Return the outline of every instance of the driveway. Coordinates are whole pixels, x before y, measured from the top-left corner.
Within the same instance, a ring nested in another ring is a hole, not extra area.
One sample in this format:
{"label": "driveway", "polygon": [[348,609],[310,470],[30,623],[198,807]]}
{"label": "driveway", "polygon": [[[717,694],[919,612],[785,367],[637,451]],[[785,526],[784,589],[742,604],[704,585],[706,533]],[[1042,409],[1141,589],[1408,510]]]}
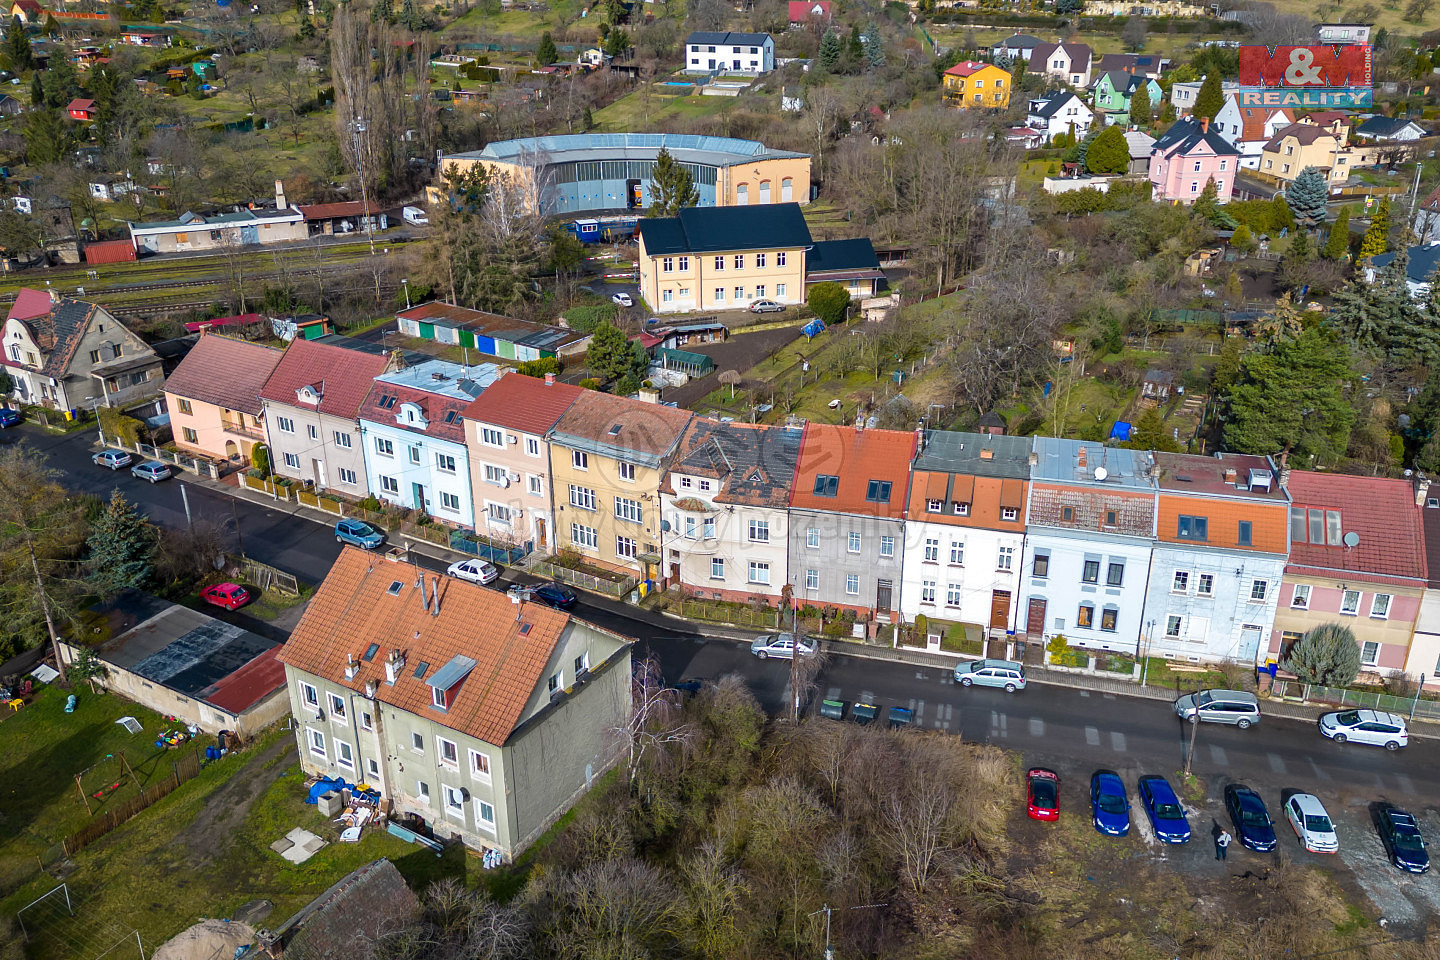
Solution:
{"label": "driveway", "polygon": [[688,407],[719,387],[718,373],[727,370],[747,371],[800,338],[801,323],[792,327],[732,335],[726,342],[688,345],[681,349],[711,357],[716,365],[715,373],[693,380],[681,387],[663,390],[663,400]]}

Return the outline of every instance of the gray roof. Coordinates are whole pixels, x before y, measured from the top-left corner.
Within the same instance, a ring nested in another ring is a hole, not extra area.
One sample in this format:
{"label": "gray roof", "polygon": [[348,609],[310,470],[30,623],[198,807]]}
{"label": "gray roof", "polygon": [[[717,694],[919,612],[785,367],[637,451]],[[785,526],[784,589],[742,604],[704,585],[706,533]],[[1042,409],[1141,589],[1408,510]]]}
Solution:
{"label": "gray roof", "polygon": [[703,44],[710,44],[749,45],[756,46],[763,45],[770,40],[770,35],[765,33],[719,32],[710,32],[698,31],[693,33],[687,38],[686,45]]}
{"label": "gray roof", "polygon": [[[1409,248],[1407,254],[1406,275],[1409,282],[1417,284],[1430,283],[1440,262],[1440,244],[1428,244]],[[1397,255],[1394,251],[1372,257],[1371,264],[1379,270],[1392,263]]]}
{"label": "gray roof", "polygon": [[411,923],[421,912],[418,900],[392,862],[382,858],[357,869],[340,880],[277,928],[272,935],[288,960],[345,960],[369,954],[377,937]]}
{"label": "gray roof", "polygon": [[1210,126],[1208,130],[1203,129],[1199,118],[1187,117],[1179,120],[1163,133],[1161,137],[1154,143],[1153,154],[1186,156],[1203,141],[1216,156],[1239,156],[1239,150],[1221,136],[1216,126]]}
{"label": "gray roof", "polygon": [[1034,441],[1029,437],[930,430],[926,432],[923,451],[915,458],[914,471],[946,472],[978,476],[1023,479],[1030,477],[1029,457]]}
{"label": "gray roof", "polygon": [[1032,49],[1044,42],[1036,37],[1024,34],[1014,34],[995,43],[992,47],[1003,47],[1014,50],[1023,49]]}
{"label": "gray roof", "polygon": [[459,400],[471,400],[501,376],[501,368],[491,362],[467,366],[431,357],[399,370],[385,373],[375,378],[377,383],[391,384],[431,393]]}
{"label": "gray roof", "polygon": [[[1047,481],[1095,487],[1114,487],[1135,490],[1152,490],[1155,486],[1145,474],[1146,462],[1142,461],[1143,451],[1111,447],[1095,442],[1036,436],[1034,440],[1034,449],[1038,458],[1037,463],[1032,469],[1032,480]],[[1083,470],[1079,468],[1079,453],[1083,449],[1086,455],[1086,464]],[[1105,480],[1097,480],[1095,473],[1096,468],[1105,468]]]}
{"label": "gray roof", "polygon": [[861,238],[814,242],[806,261],[807,273],[843,270],[880,270],[880,265],[870,238]]}
{"label": "gray roof", "polygon": [[1354,132],[1358,135],[1377,137],[1384,137],[1393,136],[1414,122],[1405,118],[1392,118],[1376,115],[1365,120],[1356,127]]}
{"label": "gray roof", "polygon": [[455,154],[450,156],[466,159],[481,159],[499,162],[523,162],[531,158],[550,164],[591,160],[654,160],[662,147],[679,161],[718,167],[731,167],[764,159],[805,157],[809,155],[770,149],[760,142],[733,138],[682,134],[636,133],[593,133],[549,136],[493,142],[481,150]]}
{"label": "gray roof", "polygon": [[1077,95],[1070,91],[1057,91],[1042,97],[1036,98],[1030,102],[1029,115],[1036,116],[1048,119],[1056,113],[1071,99],[1079,99]]}
{"label": "gray roof", "polygon": [[809,247],[813,241],[798,203],[782,203],[736,207],[695,207],[681,210],[678,217],[640,220],[638,230],[648,255],[762,249]]}
{"label": "gray roof", "polygon": [[[718,490],[713,499],[718,503],[735,503],[784,508],[788,503],[802,439],[802,431],[775,426],[760,426],[696,419],[691,424],[683,441],[683,451],[672,465],[669,473],[718,478]],[[674,489],[676,485],[667,479],[667,485]]]}

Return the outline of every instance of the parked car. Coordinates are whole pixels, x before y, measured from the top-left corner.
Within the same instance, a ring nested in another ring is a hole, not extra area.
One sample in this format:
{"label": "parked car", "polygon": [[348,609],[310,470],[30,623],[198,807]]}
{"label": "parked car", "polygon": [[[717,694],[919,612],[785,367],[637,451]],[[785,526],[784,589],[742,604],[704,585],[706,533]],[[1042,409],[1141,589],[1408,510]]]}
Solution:
{"label": "parked car", "polygon": [[1327,712],[1318,719],[1320,733],[1338,743],[1352,742],[1369,745],[1382,746],[1389,750],[1394,751],[1408,744],[1408,732],[1406,720],[1397,714],[1366,709]]}
{"label": "parked car", "polygon": [[1260,721],[1258,701],[1254,694],[1235,690],[1211,689],[1183,696],[1175,701],[1175,710],[1178,716],[1192,723],[1201,721],[1231,724],[1245,730]]}
{"label": "parked car", "polygon": [[402,213],[402,217],[405,222],[414,225],[429,225],[428,215],[423,208],[411,205],[403,206]]}
{"label": "parked car", "polygon": [[775,301],[766,299],[761,299],[751,303],[748,309],[753,313],[760,314],[774,312],[782,312],[786,309],[785,306]]}
{"label": "parked car", "polygon": [[114,470],[127,466],[133,462],[133,457],[128,452],[117,450],[106,450],[92,456],[92,462],[97,465]]}
{"label": "parked car", "polygon": [[[786,659],[790,659],[794,656],[795,638],[789,634],[769,634],[755,638],[751,645],[751,653],[763,660],[772,657]],[[803,637],[800,643],[800,653],[807,656],[814,653],[816,648],[814,641]]]}
{"label": "parked car", "polygon": [[612,302],[618,305],[626,307],[633,307],[634,303],[633,299],[628,293],[620,292],[612,295]]}
{"label": "parked car", "polygon": [[6,428],[20,424],[23,418],[20,412],[16,409],[5,407],[0,407],[0,428]]}
{"label": "parked car", "polygon": [[1291,796],[1285,803],[1286,816],[1300,843],[1307,851],[1319,853],[1338,853],[1338,841],[1332,821],[1318,798],[1310,794],[1298,793]]}
{"label": "parked car", "polygon": [[1273,850],[1277,842],[1272,820],[1260,795],[1243,784],[1228,784],[1224,792],[1224,805],[1235,829],[1235,835],[1242,845],[1252,850],[1263,852]]}
{"label": "parked car", "polygon": [[1379,810],[1378,823],[1380,835],[1392,863],[1401,870],[1413,873],[1426,873],[1429,869],[1430,863],[1426,846],[1415,819],[1410,813],[1388,805]]}
{"label": "parked car", "polygon": [[1191,837],[1191,831],[1186,814],[1171,786],[1163,776],[1142,776],[1137,784],[1137,792],[1155,834],[1161,842],[1176,844],[1188,842]]}
{"label": "parked car", "polygon": [[335,534],[337,542],[354,545],[367,550],[375,549],[381,546],[385,539],[385,534],[381,531],[362,521],[351,519],[342,519],[335,524]]}
{"label": "parked car", "polygon": [[200,593],[200,599],[205,602],[232,611],[241,607],[250,601],[251,595],[245,587],[234,583],[226,582],[205,587]]}
{"label": "parked car", "polygon": [[549,582],[533,588],[530,592],[532,598],[553,608],[565,610],[570,609],[576,605],[578,598],[574,591],[567,586],[554,582]]}
{"label": "parked car", "polygon": [[954,669],[954,680],[965,688],[973,685],[1002,688],[1007,692],[1012,693],[1025,688],[1026,681],[1022,664],[1018,662],[994,659],[986,659],[961,663]]}
{"label": "parked car", "polygon": [[173,476],[171,468],[166,464],[156,461],[146,461],[132,467],[130,473],[135,477],[155,483]]}
{"label": "parked car", "polygon": [[447,567],[446,574],[452,577],[478,584],[488,584],[498,578],[499,570],[489,562],[476,558],[456,562]]}
{"label": "parked car", "polygon": [[1112,836],[1127,836],[1130,829],[1130,806],[1124,784],[1119,775],[1112,771],[1101,770],[1093,774],[1091,784],[1091,797],[1093,824],[1098,832]]}
{"label": "parked car", "polygon": [[1045,821],[1057,821],[1059,816],[1059,802],[1058,798],[1059,778],[1053,771],[1039,767],[1028,770],[1026,775],[1027,793],[1027,814],[1030,818]]}

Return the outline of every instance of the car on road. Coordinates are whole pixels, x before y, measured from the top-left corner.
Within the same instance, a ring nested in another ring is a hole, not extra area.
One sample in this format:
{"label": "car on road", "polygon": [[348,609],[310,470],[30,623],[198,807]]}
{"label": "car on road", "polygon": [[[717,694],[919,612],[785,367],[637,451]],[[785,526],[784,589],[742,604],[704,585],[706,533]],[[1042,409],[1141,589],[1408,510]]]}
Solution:
{"label": "car on road", "polygon": [[1093,773],[1091,783],[1091,797],[1093,824],[1097,832],[1111,836],[1127,836],[1130,829],[1130,806],[1125,786],[1119,775],[1112,771],[1104,770]]}
{"label": "car on road", "polygon": [[1426,846],[1415,819],[1411,814],[1395,807],[1387,805],[1381,808],[1377,817],[1380,836],[1392,863],[1401,870],[1412,873],[1426,873],[1429,869],[1430,863]]}
{"label": "car on road", "polygon": [[1224,793],[1224,804],[1235,830],[1235,835],[1242,845],[1252,850],[1263,852],[1273,850],[1277,843],[1273,822],[1260,795],[1243,784],[1232,783],[1226,786]]}
{"label": "car on road", "polygon": [[499,570],[493,565],[486,561],[476,558],[472,558],[455,562],[447,567],[446,572],[451,577],[479,584],[488,584],[498,578]]}
{"label": "car on road", "polygon": [[154,483],[167,479],[173,475],[171,468],[166,464],[156,461],[145,461],[130,468],[132,476]]}
{"label": "car on road", "polygon": [[753,313],[760,314],[774,312],[782,312],[786,309],[785,306],[773,300],[762,299],[754,301],[750,304],[748,309]]}
{"label": "car on road", "polygon": [[1018,662],[994,659],[986,659],[961,663],[954,669],[954,680],[965,688],[973,685],[1000,688],[1010,693],[1025,689],[1026,681],[1022,664]]}
{"label": "car on road", "polygon": [[1180,697],[1175,702],[1174,708],[1178,716],[1192,723],[1201,721],[1230,724],[1244,730],[1260,721],[1258,701],[1254,694],[1242,691],[1219,689],[1209,689]]}
{"label": "car on road", "polygon": [[334,532],[337,542],[353,545],[368,550],[376,549],[384,543],[385,534],[368,523],[352,519],[342,519],[336,523]]}
{"label": "car on road", "polygon": [[562,584],[554,582],[548,582],[535,587],[530,590],[530,594],[533,599],[557,609],[567,610],[572,608],[576,605],[578,598],[574,591]]}
{"label": "car on road", "polygon": [[1191,829],[1184,809],[1169,783],[1164,777],[1151,775],[1140,778],[1137,784],[1137,792],[1155,835],[1162,843],[1183,844],[1191,840]]}
{"label": "car on road", "polygon": [[1366,709],[1353,709],[1325,713],[1319,718],[1318,725],[1321,734],[1337,743],[1351,742],[1384,747],[1392,752],[1408,745],[1408,732],[1406,720],[1397,714]]}
{"label": "car on road", "polygon": [[1300,843],[1307,851],[1319,853],[1338,853],[1338,840],[1333,823],[1318,798],[1311,794],[1295,793],[1285,803],[1286,816]]}
{"label": "car on road", "polygon": [[127,466],[133,462],[133,457],[128,452],[117,450],[106,450],[96,454],[91,458],[94,464],[114,470]]}
{"label": "car on road", "polygon": [[[794,655],[795,639],[791,634],[770,634],[757,637],[752,642],[750,649],[752,654],[763,660],[770,658],[792,659]],[[799,645],[801,654],[807,656],[814,653],[816,648],[814,641],[807,638],[802,638]]]}
{"label": "car on road", "polygon": [[633,307],[634,303],[633,299],[628,293],[620,292],[612,295],[611,299],[614,304],[626,307]]}
{"label": "car on road", "polygon": [[1026,776],[1027,798],[1027,815],[1032,819],[1047,821],[1057,821],[1059,817],[1059,778],[1057,774],[1045,768],[1036,767],[1028,770]]}
{"label": "car on road", "polygon": [[16,409],[5,407],[0,407],[0,428],[6,428],[20,424],[23,419],[21,413]]}
{"label": "car on road", "polygon": [[245,587],[231,582],[226,582],[205,587],[200,593],[200,599],[205,602],[232,611],[237,610],[251,600],[251,595]]}

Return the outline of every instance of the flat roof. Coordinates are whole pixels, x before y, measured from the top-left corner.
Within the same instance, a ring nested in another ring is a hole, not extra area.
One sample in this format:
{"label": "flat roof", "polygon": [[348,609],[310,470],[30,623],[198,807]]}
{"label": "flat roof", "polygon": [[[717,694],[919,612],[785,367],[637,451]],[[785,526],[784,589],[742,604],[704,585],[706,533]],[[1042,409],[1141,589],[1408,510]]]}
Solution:
{"label": "flat roof", "polygon": [[[1156,452],[1152,454],[1159,471],[1158,484],[1163,491],[1286,502],[1288,498],[1270,461],[1262,456],[1225,453],[1208,456]],[[1229,480],[1226,476],[1226,470],[1234,471]]]}
{"label": "flat roof", "polygon": [[1030,476],[1029,456],[1033,438],[1027,437],[930,430],[925,432],[923,445],[915,460],[913,469],[918,472],[944,472],[1028,480]]}
{"label": "flat roof", "polygon": [[616,159],[653,160],[663,147],[677,160],[719,167],[733,166],[764,159],[809,158],[808,154],[770,149],[760,142],[734,138],[681,134],[639,133],[593,133],[549,136],[493,142],[481,150],[448,155],[456,159],[479,159],[500,162],[527,162],[533,158],[551,164],[599,159]]}
{"label": "flat roof", "polygon": [[491,362],[467,366],[439,359],[430,359],[392,372],[388,372],[376,377],[375,382],[405,387],[468,402],[473,400],[501,376],[501,368]]}
{"label": "flat roof", "polygon": [[[1145,474],[1146,463],[1141,457],[1143,451],[1106,446],[1096,442],[1038,436],[1033,439],[1037,462],[1031,471],[1032,480],[1058,482],[1087,486],[1149,491],[1154,489],[1153,482]],[[1104,468],[1103,481],[1096,476],[1096,468]],[[1084,452],[1084,467],[1080,466],[1080,453]]]}

